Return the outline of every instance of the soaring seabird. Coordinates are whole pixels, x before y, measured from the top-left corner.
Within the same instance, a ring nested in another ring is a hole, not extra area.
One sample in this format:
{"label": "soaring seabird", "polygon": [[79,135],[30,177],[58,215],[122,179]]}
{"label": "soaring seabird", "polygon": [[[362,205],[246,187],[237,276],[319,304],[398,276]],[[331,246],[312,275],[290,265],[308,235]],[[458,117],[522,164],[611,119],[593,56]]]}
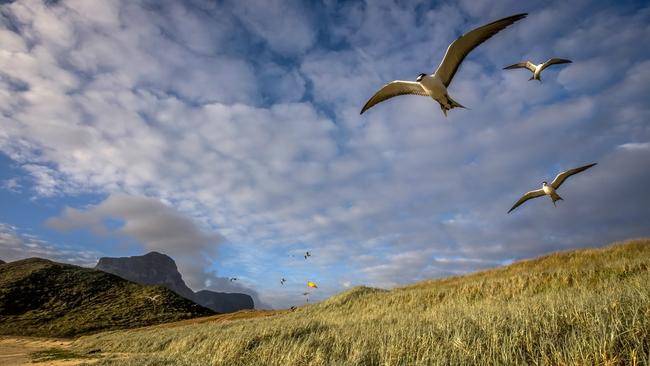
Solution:
{"label": "soaring seabird", "polygon": [[308,251],[304,254],[304,258],[306,259],[311,256],[310,252]]}
{"label": "soaring seabird", "polygon": [[596,165],[598,163],[594,163],[562,172],[556,176],[552,183],[549,185],[546,181],[542,182],[542,188],[540,189],[528,192],[521,197],[508,212],[509,213],[528,200],[546,195],[550,196],[554,205],[557,200],[563,200],[557,193],[556,191],[568,177],[577,174],[590,168]]}
{"label": "soaring seabird", "polygon": [[395,96],[408,94],[424,96],[429,96],[438,102],[446,117],[448,110],[456,107],[465,108],[449,96],[447,90],[454,76],[463,60],[472,50],[495,34],[517,21],[526,17],[527,13],[523,13],[504,18],[475,29],[463,35],[450,44],[441,63],[433,74],[429,75],[423,73],[418,76],[415,82],[398,80],[392,81],[384,86],[370,98],[361,110],[360,115],[376,104]]}
{"label": "soaring seabird", "polygon": [[541,82],[540,76],[542,71],[548,67],[555,64],[561,64],[572,63],[572,61],[567,59],[552,58],[543,63],[535,65],[529,61],[525,61],[505,67],[504,70],[512,69],[523,68],[530,70],[533,74],[529,80],[537,80]]}

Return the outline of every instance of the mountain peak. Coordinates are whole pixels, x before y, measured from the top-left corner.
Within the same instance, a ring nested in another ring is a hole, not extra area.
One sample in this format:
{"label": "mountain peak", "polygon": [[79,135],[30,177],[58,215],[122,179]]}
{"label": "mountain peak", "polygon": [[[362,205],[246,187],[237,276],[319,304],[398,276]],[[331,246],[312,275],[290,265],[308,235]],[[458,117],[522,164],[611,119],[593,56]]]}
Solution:
{"label": "mountain peak", "polygon": [[100,271],[38,258],[29,258],[0,265],[0,334],[61,337],[68,337],[110,329],[117,329],[150,325],[212,314],[213,312],[182,297],[168,289],[157,286],[145,286],[127,281],[117,276]]}
{"label": "mountain peak", "polygon": [[167,288],[186,298],[191,300],[214,311],[222,313],[254,308],[254,302],[250,295],[238,293],[224,293],[205,290],[195,293],[187,286],[177,268],[175,261],[168,255],[153,251],[144,255],[127,257],[104,257],[100,258],[95,268],[118,276],[133,282],[146,285],[159,285]]}
{"label": "mountain peak", "polygon": [[161,285],[168,288],[182,296],[189,299],[193,299],[193,292],[184,282],[181,275],[178,271],[175,261],[170,257],[164,254],[157,252],[150,252],[142,256],[120,257],[104,257],[100,258],[95,268],[102,271],[114,274],[131,281],[142,284],[149,285]]}

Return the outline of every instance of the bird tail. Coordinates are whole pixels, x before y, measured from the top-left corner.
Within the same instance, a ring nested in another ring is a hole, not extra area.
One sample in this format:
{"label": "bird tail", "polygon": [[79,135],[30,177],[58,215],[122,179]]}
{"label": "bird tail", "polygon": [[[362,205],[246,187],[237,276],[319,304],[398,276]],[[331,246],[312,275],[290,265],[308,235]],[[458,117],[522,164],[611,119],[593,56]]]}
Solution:
{"label": "bird tail", "polygon": [[[447,95],[446,97],[448,103],[446,104],[440,103],[440,107],[446,118],[447,116],[447,112],[452,109],[455,108],[460,108],[469,109],[457,102]],[[449,107],[446,106],[448,105]]]}
{"label": "bird tail", "polygon": [[556,192],[555,194],[551,196],[554,206],[556,205],[556,201],[563,200],[562,196],[561,198]]}
{"label": "bird tail", "polygon": [[451,109],[456,108],[460,108],[467,109],[467,108],[451,98],[452,97],[447,96],[448,99],[451,106],[450,110]]}

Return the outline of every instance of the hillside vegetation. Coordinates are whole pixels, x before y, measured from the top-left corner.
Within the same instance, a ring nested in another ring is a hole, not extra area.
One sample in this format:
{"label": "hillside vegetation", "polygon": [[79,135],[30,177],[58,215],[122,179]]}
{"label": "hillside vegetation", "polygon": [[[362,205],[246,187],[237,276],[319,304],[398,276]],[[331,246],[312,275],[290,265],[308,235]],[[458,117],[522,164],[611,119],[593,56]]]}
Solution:
{"label": "hillside vegetation", "polygon": [[142,286],[104,272],[37,258],[32,258],[0,265],[0,335],[67,337],[110,329],[131,328],[214,314],[213,312],[179,296],[170,290],[157,286]]}
{"label": "hillside vegetation", "polygon": [[475,364],[532,365],[649,365],[650,358],[650,240],[637,240],[605,248],[559,253],[465,276],[423,282],[390,291],[358,287],[322,302],[269,317],[213,323],[185,324],[173,327],[158,327],[102,333],[80,338],[73,345],[81,352],[96,348],[128,356],[115,360],[105,359],[99,364],[158,365],[467,365]]}

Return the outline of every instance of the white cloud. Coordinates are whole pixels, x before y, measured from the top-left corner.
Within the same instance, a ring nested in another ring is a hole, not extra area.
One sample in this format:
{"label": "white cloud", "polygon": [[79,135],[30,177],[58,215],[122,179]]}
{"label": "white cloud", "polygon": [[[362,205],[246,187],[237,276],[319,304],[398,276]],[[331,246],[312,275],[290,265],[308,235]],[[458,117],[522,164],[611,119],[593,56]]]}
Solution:
{"label": "white cloud", "polygon": [[[139,2],[106,2],[100,12],[83,0],[44,7],[38,0],[2,4],[3,13],[16,27],[0,27],[0,77],[0,149],[21,165],[36,181],[36,194],[45,196],[83,192],[124,193],[154,197],[230,239],[223,246],[256,253],[244,262],[259,283],[274,252],[310,247],[318,250],[312,270],[326,277],[331,266],[341,266],[352,275],[327,279],[324,288],[341,289],[348,277],[356,283],[389,285],[457,270],[434,258],[458,258],[453,265],[464,270],[483,267],[483,256],[493,263],[559,249],[648,234],[642,202],[647,202],[648,171],[621,163],[623,154],[650,139],[647,70],[650,53],[637,42],[648,37],[649,8],[631,13],[603,3],[536,3],[529,17],[485,43],[467,57],[450,88],[451,96],[472,109],[452,111],[446,119],[433,101],[419,97],[401,97],[381,104],[359,117],[360,107],[378,87],[395,78],[412,79],[435,68],[450,41],[473,26],[521,11],[522,4],[430,5],[385,2],[330,4],[304,12],[295,3],[275,1],[264,5],[161,2],[157,8],[144,8]],[[594,161],[601,164],[566,187],[566,201],[555,210],[543,201],[529,203],[514,215],[504,215],[514,199],[563,169]],[[575,63],[549,73],[542,84],[525,81],[528,75],[500,70],[503,66],[528,57],[541,60],[554,56],[570,57]],[[613,202],[603,199],[598,187],[588,181],[612,181],[612,195],[626,214],[612,213]],[[617,222],[606,236],[594,224]],[[288,296],[265,291],[284,303]],[[541,225],[535,214],[554,224]],[[616,194],[616,187],[626,187],[623,195]]]}
{"label": "white cloud", "polygon": [[267,42],[272,50],[282,54],[292,54],[305,52],[315,41],[316,33],[303,2],[291,0],[284,1],[280,0],[267,0],[261,7],[259,3],[237,1],[231,2],[233,12],[250,31]]}
{"label": "white cloud", "polygon": [[[66,208],[61,216],[48,219],[48,226],[61,230],[67,230],[85,228],[90,229],[99,235],[116,234],[130,237],[141,243],[146,251],[158,251],[169,255],[177,261],[179,268],[189,286],[199,290],[206,280],[206,274],[204,270],[209,266],[211,257],[215,256],[219,244],[223,239],[219,234],[206,232],[189,219],[156,199],[122,194],[113,194],[99,204],[85,210]],[[105,223],[107,219],[119,220],[124,223],[117,228],[107,227]]]}
{"label": "white cloud", "polygon": [[95,265],[99,254],[100,253],[79,247],[56,245],[43,240],[36,236],[19,232],[17,228],[11,225],[4,223],[0,223],[0,259],[7,262],[34,257],[45,258],[56,261],[69,263],[77,265],[90,267]]}

